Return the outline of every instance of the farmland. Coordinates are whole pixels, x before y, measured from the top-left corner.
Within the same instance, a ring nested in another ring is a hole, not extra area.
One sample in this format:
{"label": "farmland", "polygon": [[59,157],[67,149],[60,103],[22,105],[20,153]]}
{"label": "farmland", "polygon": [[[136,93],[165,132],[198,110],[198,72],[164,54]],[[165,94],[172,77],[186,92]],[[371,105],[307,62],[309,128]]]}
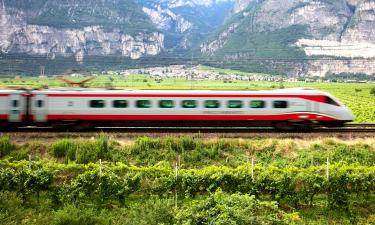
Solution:
{"label": "farmland", "polygon": [[374,223],[375,205],[375,138],[350,140],[328,139],[315,139],[309,140],[287,139],[283,140],[267,138],[247,139],[204,139],[185,136],[178,137],[156,138],[143,137],[124,143],[101,134],[89,139],[59,139],[47,144],[32,140],[23,144],[17,144],[7,137],[0,138],[0,218],[1,224],[370,224]]}
{"label": "farmland", "polygon": [[[124,76],[116,75],[112,76],[100,75],[93,81],[89,83],[89,87],[109,88],[130,89],[181,89],[186,90],[197,89],[220,90],[266,90],[282,88],[292,88],[301,87],[317,89],[331,93],[338,98],[352,110],[356,118],[355,122],[360,123],[370,123],[375,122],[375,96],[370,93],[371,89],[375,87],[375,84],[369,83],[315,83],[297,82],[289,83],[245,81],[190,81],[180,78],[167,78],[161,81],[155,80],[145,75],[132,75]],[[0,87],[17,88],[30,88],[61,87],[66,86],[64,83],[54,78],[38,78],[33,77],[29,78],[21,78],[17,80],[13,78],[5,79],[0,79]],[[74,78],[71,80],[79,80],[83,78]]]}

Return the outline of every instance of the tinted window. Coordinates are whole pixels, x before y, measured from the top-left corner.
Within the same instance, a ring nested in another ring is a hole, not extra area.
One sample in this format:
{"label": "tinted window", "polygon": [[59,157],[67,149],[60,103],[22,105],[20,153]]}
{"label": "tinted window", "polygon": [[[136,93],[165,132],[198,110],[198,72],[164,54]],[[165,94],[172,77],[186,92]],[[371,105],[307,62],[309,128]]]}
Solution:
{"label": "tinted window", "polygon": [[196,108],[197,106],[197,102],[194,100],[186,100],[182,101],[182,107],[185,108]]}
{"label": "tinted window", "polygon": [[232,100],[227,102],[227,107],[230,108],[242,108],[243,106],[243,102],[238,100]]}
{"label": "tinted window", "polygon": [[125,108],[129,105],[128,104],[126,100],[114,100],[113,103],[113,107],[116,108]]}
{"label": "tinted window", "polygon": [[136,102],[136,106],[139,108],[151,108],[152,105],[150,100],[139,100]]}
{"label": "tinted window", "polygon": [[175,107],[175,104],[173,100],[163,100],[159,101],[159,107],[162,108],[171,108]]}
{"label": "tinted window", "polygon": [[104,108],[105,106],[105,101],[103,100],[91,100],[90,103],[90,107],[93,108]]}
{"label": "tinted window", "polygon": [[18,107],[19,101],[17,100],[13,100],[12,103],[12,107]]}
{"label": "tinted window", "polygon": [[276,108],[288,108],[288,102],[286,101],[274,101],[273,103],[273,107]]}
{"label": "tinted window", "polygon": [[254,100],[250,102],[250,108],[265,108],[265,101],[259,100]]}
{"label": "tinted window", "polygon": [[40,108],[43,107],[44,103],[44,101],[42,100],[37,100],[36,102],[36,106]]}
{"label": "tinted window", "polygon": [[331,98],[327,96],[325,98],[325,103],[337,106],[340,106],[340,104]]}
{"label": "tinted window", "polygon": [[219,108],[220,106],[220,102],[217,100],[207,100],[204,102],[205,108]]}

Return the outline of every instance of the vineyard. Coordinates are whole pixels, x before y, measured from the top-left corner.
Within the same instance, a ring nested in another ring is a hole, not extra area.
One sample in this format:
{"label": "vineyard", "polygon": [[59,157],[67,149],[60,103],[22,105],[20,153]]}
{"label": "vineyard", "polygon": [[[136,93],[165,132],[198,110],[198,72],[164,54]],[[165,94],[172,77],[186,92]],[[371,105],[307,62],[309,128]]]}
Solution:
{"label": "vineyard", "polygon": [[90,139],[62,139],[46,144],[35,142],[20,145],[14,143],[7,137],[0,138],[0,224],[323,224],[371,224],[375,222],[375,139],[362,139],[347,141],[335,139],[313,140],[308,141],[267,139],[231,140],[222,139],[210,140],[188,137],[176,137],[153,139],[144,137],[125,144],[103,135]]}

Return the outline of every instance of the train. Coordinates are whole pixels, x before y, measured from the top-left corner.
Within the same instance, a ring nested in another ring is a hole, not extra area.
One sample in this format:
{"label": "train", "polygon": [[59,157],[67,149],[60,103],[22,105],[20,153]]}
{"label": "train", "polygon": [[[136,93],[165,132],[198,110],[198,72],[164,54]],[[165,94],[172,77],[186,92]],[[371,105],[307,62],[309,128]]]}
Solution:
{"label": "train", "polygon": [[62,128],[82,130],[98,127],[239,127],[268,126],[280,129],[307,129],[319,127],[339,127],[354,120],[351,110],[329,93],[312,89],[302,88],[256,91],[185,90],[115,90],[76,88],[61,88],[57,89],[33,90],[0,90],[0,129],[6,129],[27,126]]}

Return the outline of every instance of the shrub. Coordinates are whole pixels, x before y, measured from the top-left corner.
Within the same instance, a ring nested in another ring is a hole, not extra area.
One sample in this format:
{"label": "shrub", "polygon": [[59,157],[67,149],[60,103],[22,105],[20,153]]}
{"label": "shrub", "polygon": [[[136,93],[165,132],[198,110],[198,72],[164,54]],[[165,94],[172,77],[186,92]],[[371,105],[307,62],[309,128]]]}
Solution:
{"label": "shrub", "polygon": [[91,170],[93,171],[88,171],[80,175],[72,182],[71,187],[69,187],[70,191],[71,199],[76,200],[80,198],[92,200],[98,202],[100,205],[104,203],[109,200],[118,200],[121,205],[125,204],[125,199],[128,195],[137,190],[140,182],[140,179],[138,175],[132,176],[118,176],[111,172],[103,172],[96,170]]}
{"label": "shrub", "polygon": [[53,156],[59,158],[63,157],[70,158],[70,159],[75,157],[75,153],[76,145],[74,141],[69,139],[62,139],[53,143],[50,147],[50,151]]}
{"label": "shrub", "polygon": [[110,159],[114,148],[108,137],[101,135],[96,141],[74,140],[68,139],[64,139],[57,141],[51,145],[49,149],[51,154],[55,157],[60,158],[65,158],[66,162],[75,160],[78,163],[83,163],[85,164],[91,162],[95,162],[101,159],[105,160]]}
{"label": "shrub", "polygon": [[13,175],[11,183],[12,187],[22,199],[24,203],[30,195],[34,193],[36,193],[38,202],[39,204],[39,192],[48,190],[52,182],[53,174],[50,172],[45,170],[39,169],[34,171],[32,170],[27,169],[23,169],[19,171],[16,171]]}
{"label": "shrub", "polygon": [[0,137],[0,157],[3,157],[9,154],[10,152],[15,150],[16,148],[16,146],[15,145],[11,143],[10,138],[6,136],[2,136],[4,137]]}
{"label": "shrub", "polygon": [[88,142],[84,143],[85,142],[79,142],[81,143],[77,143],[76,147],[75,156],[76,162],[79,163],[86,164],[90,162],[94,162],[98,160],[98,148],[92,143]]}
{"label": "shrub", "polygon": [[112,144],[108,137],[104,135],[100,135],[98,139],[97,138],[94,144],[96,149],[98,159],[106,159],[110,158],[111,152],[112,154],[114,149],[113,142]]}
{"label": "shrub", "polygon": [[295,222],[299,221],[298,215],[294,214],[287,214],[278,208],[277,204],[274,202],[263,202],[258,200],[253,196],[236,194],[228,195],[219,190],[206,199],[201,201],[195,201],[191,204],[178,211],[176,215],[177,223],[180,224],[227,224],[290,224],[294,221],[289,220],[294,217]]}
{"label": "shrub", "polygon": [[153,197],[149,197],[151,198],[140,199],[136,202],[133,201],[130,207],[126,208],[124,213],[114,213],[111,221],[113,225],[124,225],[122,224],[131,225],[145,225],[156,224],[160,225],[165,224],[176,224],[174,218],[174,209],[175,207],[173,199],[166,199]]}
{"label": "shrub", "polygon": [[94,225],[109,224],[109,222],[102,216],[98,216],[98,213],[94,210],[90,208],[88,208],[80,209],[72,205],[67,205],[62,209],[55,212],[53,214],[54,220],[53,218],[52,224],[57,225]]}

